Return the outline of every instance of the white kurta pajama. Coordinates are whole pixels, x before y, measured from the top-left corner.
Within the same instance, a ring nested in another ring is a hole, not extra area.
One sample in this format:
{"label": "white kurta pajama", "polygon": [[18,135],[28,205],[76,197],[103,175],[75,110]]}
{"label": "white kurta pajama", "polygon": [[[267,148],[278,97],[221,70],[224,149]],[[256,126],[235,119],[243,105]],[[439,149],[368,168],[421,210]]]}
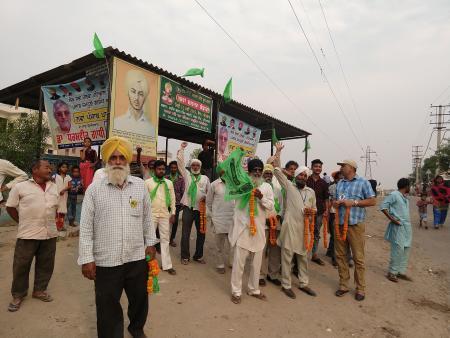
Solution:
{"label": "white kurta pajama", "polygon": [[211,223],[215,237],[218,255],[217,268],[223,268],[227,265],[230,265],[232,261],[231,256],[231,248],[229,248],[229,256],[225,250],[225,242],[229,247],[228,235],[233,226],[233,222],[235,203],[234,201],[225,201],[224,199],[226,186],[220,178],[212,182],[206,197],[207,217],[211,219]]}
{"label": "white kurta pajama", "polygon": [[229,235],[230,244],[234,247],[234,256],[231,280],[232,295],[236,296],[241,296],[242,290],[242,277],[246,260],[250,254],[251,260],[251,266],[248,287],[248,294],[259,294],[259,276],[263,251],[266,241],[265,231],[266,215],[266,210],[272,210],[274,203],[273,191],[270,185],[266,183],[262,183],[258,188],[264,196],[260,199],[256,198],[258,211],[255,215],[256,234],[250,235],[250,219],[248,207],[241,209],[239,207],[239,199],[236,203],[234,215],[234,225],[232,230]]}
{"label": "white kurta pajama", "polygon": [[304,221],[303,212],[304,208],[311,208],[316,209],[316,200],[314,191],[306,186],[300,190],[290,181],[286,177],[280,168],[275,168],[274,175],[278,180],[280,184],[286,191],[286,197],[284,201],[285,211],[283,222],[277,244],[281,247],[282,283],[283,288],[287,289],[291,289],[291,267],[292,259],[295,255],[298,264],[300,287],[306,287],[309,281],[307,272],[308,268],[307,252],[304,246]]}
{"label": "white kurta pajama", "polygon": [[[176,210],[175,205],[175,196],[173,184],[170,180],[164,179],[167,185],[171,199],[170,207],[170,211],[166,204],[166,195],[164,184],[160,184],[157,191],[154,199],[151,203],[152,221],[155,229],[159,229],[162,269],[167,270],[172,268],[169,243],[170,241],[170,235],[171,227],[169,221],[171,215],[175,215]],[[153,178],[145,180],[145,185],[150,193],[158,184]]]}

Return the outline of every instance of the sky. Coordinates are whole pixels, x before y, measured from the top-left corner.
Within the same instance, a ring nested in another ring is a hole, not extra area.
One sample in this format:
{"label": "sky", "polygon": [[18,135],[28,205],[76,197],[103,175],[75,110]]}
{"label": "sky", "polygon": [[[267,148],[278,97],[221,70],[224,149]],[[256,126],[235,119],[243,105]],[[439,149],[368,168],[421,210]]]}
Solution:
{"label": "sky", "polygon": [[[347,87],[320,8],[318,0],[290,0],[317,58],[317,63],[292,11],[288,0],[230,0],[226,1],[198,0],[238,43],[258,66],[245,55],[204,12],[194,0],[136,1],[99,0],[95,1],[80,0],[76,2],[16,0],[2,3],[0,13],[2,49],[0,55],[0,89],[88,54],[92,49],[92,36],[96,31],[105,46],[112,46],[180,75],[191,67],[205,67],[205,78],[192,78],[193,81],[221,93],[228,79],[233,76],[233,99],[312,133],[309,159],[320,158],[324,163],[324,170],[329,173],[337,169],[337,161],[349,158],[357,161],[360,175],[364,175],[364,163],[360,158],[367,146],[377,152],[372,168],[373,176],[386,188],[394,188],[397,180],[411,173],[411,151],[413,145],[427,145],[432,128],[429,124],[430,104],[448,104],[450,100],[450,0],[416,0],[402,1],[380,0],[320,0],[348,83]],[[304,162],[303,140],[287,141],[281,161],[291,159]],[[257,155],[264,159],[269,155],[270,145],[266,143],[258,146]],[[437,148],[434,137],[430,144],[429,155]],[[179,142],[171,141],[169,150],[175,152]],[[164,141],[157,148],[164,148]]]}

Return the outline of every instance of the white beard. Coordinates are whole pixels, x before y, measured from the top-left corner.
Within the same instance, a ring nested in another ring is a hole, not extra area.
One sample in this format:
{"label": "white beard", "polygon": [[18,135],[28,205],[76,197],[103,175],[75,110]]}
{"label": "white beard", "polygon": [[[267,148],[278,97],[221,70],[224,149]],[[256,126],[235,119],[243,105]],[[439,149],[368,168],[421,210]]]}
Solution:
{"label": "white beard", "polygon": [[111,165],[107,164],[105,168],[105,171],[107,175],[108,179],[109,182],[114,185],[122,185],[125,181],[130,173],[130,168],[128,164],[124,166],[115,165]]}
{"label": "white beard", "polygon": [[262,177],[257,177],[250,175],[252,181],[255,186],[255,187],[259,187],[264,181]]}
{"label": "white beard", "polygon": [[201,169],[193,171],[195,170],[191,169],[192,174],[196,175],[199,174],[200,174],[201,170]]}

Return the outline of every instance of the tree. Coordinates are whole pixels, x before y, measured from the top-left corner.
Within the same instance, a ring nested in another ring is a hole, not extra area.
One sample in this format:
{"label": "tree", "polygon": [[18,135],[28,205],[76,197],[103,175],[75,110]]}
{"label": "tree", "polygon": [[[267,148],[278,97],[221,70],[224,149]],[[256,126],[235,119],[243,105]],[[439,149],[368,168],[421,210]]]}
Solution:
{"label": "tree", "polygon": [[29,167],[32,160],[34,160],[39,148],[41,153],[49,146],[45,141],[50,136],[50,131],[47,122],[43,120],[42,127],[42,138],[39,137],[38,125],[39,117],[38,113],[31,113],[26,116],[8,122],[0,137],[0,158],[8,160],[18,167],[27,172],[31,171]]}
{"label": "tree", "polygon": [[198,159],[198,157],[199,153],[203,150],[201,148],[197,148],[193,150],[190,154],[190,158],[191,160],[194,159]]}
{"label": "tree", "polygon": [[428,170],[432,173],[430,178],[433,178],[436,172],[440,172],[447,171],[450,165],[450,142],[446,143],[441,145],[440,149],[433,155],[425,159],[421,168],[421,175],[424,180],[428,179],[427,178],[427,172]]}

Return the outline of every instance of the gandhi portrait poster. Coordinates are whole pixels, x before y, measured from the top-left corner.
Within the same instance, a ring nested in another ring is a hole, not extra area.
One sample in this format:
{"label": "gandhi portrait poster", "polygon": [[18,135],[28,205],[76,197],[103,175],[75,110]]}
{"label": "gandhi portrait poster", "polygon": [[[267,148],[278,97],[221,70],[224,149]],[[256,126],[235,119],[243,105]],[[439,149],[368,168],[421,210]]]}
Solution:
{"label": "gandhi portrait poster", "polygon": [[141,68],[115,57],[113,63],[113,81],[111,99],[110,124],[109,136],[121,136],[128,139],[132,142],[135,153],[137,145],[142,148],[142,155],[146,157],[156,157],[156,147],[158,132],[158,115],[160,83],[159,75]]}

